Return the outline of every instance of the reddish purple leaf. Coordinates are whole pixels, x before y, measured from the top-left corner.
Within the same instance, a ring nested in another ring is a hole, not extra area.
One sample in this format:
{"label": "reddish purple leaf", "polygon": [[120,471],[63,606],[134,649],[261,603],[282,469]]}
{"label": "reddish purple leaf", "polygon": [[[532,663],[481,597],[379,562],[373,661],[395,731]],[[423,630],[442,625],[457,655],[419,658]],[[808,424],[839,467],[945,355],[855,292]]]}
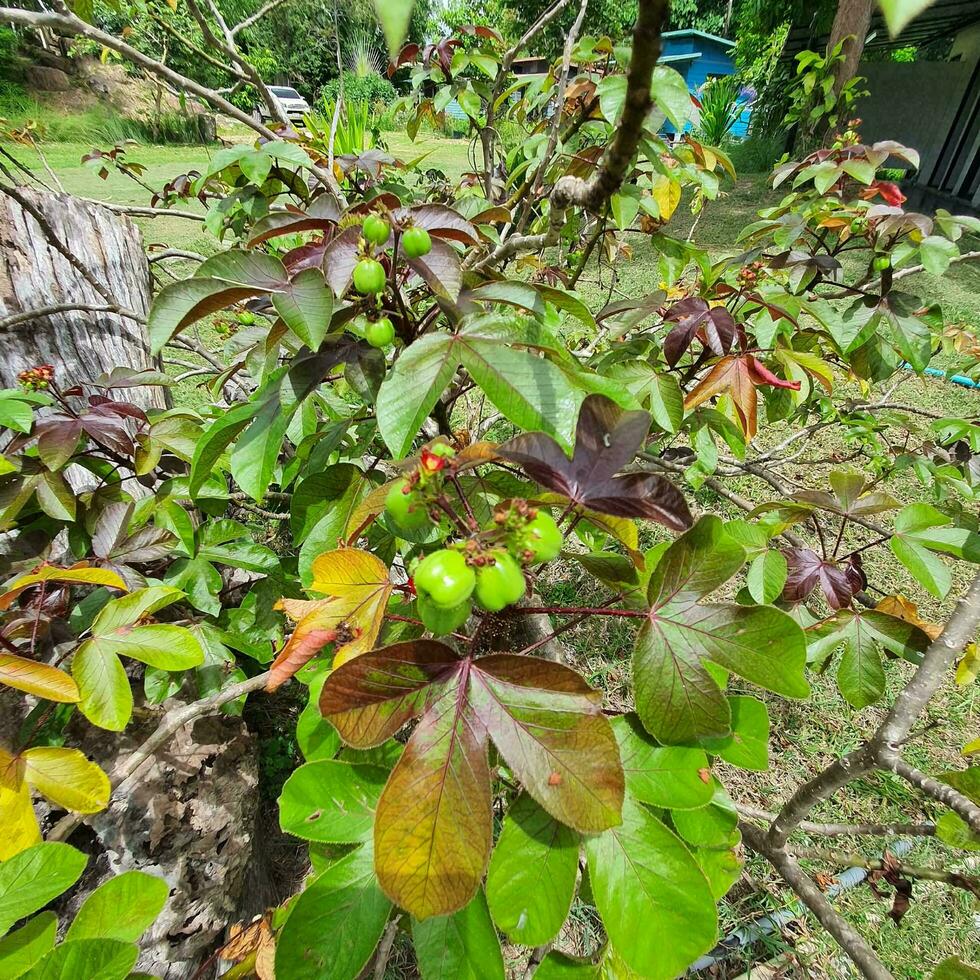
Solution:
{"label": "reddish purple leaf", "polygon": [[802,602],[819,586],[831,607],[836,610],[850,605],[855,594],[865,587],[866,581],[858,558],[846,563],[825,560],[809,548],[784,549],[788,567],[787,579],[782,596],[789,602]]}
{"label": "reddish purple leaf", "polygon": [[591,394],[584,400],[579,415],[574,453],[571,461],[554,439],[543,433],[529,433],[511,439],[501,447],[499,455],[521,466],[530,477],[543,486],[590,510],[622,517],[642,517],[655,520],[674,530],[682,531],[692,524],[691,513],[680,491],[664,477],[647,473],[615,474],[633,460],[649,432],[650,414],[643,411],[625,411],[603,394]]}
{"label": "reddish purple leaf", "polygon": [[663,349],[665,358],[672,367],[677,364],[684,352],[688,350],[695,339],[699,340],[716,355],[720,356],[731,350],[737,336],[737,328],[731,315],[725,307],[710,307],[707,301],[699,297],[688,297],[673,305],[666,313],[664,321],[676,324],[664,340]]}

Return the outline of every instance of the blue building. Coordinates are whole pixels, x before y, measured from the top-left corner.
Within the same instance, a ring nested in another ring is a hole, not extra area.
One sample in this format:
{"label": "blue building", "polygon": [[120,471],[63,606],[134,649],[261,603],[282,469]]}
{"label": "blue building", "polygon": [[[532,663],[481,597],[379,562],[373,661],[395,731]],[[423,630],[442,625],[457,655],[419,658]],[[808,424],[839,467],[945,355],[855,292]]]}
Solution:
{"label": "blue building", "polygon": [[[688,29],[666,32],[662,36],[662,53],[658,63],[667,65],[679,72],[684,78],[692,94],[696,95],[705,82],[713,78],[734,74],[737,70],[731,54],[736,42],[698,30]],[[733,136],[742,139],[747,133],[750,112],[747,108],[742,114],[732,131]],[[671,131],[669,123],[666,128]]]}

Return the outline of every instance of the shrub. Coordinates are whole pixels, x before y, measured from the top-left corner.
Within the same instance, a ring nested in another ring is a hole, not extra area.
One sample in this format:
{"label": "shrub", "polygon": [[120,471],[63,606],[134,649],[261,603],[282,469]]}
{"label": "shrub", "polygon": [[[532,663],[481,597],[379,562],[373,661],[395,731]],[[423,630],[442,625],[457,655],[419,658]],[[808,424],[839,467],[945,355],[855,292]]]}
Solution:
{"label": "shrub", "polygon": [[[364,102],[371,104],[380,101],[390,104],[396,99],[397,93],[391,82],[379,75],[374,73],[359,75],[349,71],[344,71],[344,99],[353,102]],[[340,83],[339,78],[334,78],[321,88],[319,95],[320,100],[334,101],[339,97]]]}

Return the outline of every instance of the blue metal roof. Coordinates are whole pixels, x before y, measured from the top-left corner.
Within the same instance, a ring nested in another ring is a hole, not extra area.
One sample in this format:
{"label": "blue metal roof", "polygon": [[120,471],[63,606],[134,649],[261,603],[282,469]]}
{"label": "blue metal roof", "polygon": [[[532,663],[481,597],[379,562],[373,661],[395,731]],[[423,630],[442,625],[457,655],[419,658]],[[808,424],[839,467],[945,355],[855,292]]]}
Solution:
{"label": "blue metal roof", "polygon": [[666,40],[684,37],[697,37],[709,40],[727,47],[735,47],[735,42],[725,38],[705,32],[693,29],[687,29],[683,30],[669,31],[661,35],[662,40]]}
{"label": "blue metal roof", "polygon": [[661,56],[658,60],[658,64],[677,62],[692,61],[701,58],[704,52],[693,52],[687,53]]}

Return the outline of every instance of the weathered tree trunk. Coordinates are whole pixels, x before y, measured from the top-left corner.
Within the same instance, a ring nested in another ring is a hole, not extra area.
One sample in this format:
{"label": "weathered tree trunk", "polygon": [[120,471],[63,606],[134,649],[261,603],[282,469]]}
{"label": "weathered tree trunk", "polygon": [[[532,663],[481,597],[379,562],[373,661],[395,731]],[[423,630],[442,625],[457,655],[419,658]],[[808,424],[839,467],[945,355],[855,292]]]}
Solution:
{"label": "weathered tree trunk", "polygon": [[864,48],[871,21],[874,0],[840,0],[830,36],[828,48],[832,50],[839,42],[844,41],[843,50],[845,58],[836,71],[835,92],[839,94],[847,82],[855,76]]}
{"label": "weathered tree trunk", "polygon": [[[46,307],[74,304],[98,308],[114,305],[145,319],[150,299],[150,276],[141,233],[131,220],[66,194],[51,194],[24,187],[15,190],[28,206],[28,211],[6,193],[0,194],[0,320]],[[42,364],[54,364],[58,384],[65,387],[85,379],[91,380],[119,365],[139,369],[152,367],[145,323],[110,312],[68,310],[23,320],[0,331],[0,386],[16,386],[18,372]],[[142,407],[166,407],[163,388],[140,387],[127,391],[127,397]],[[30,212],[34,207],[74,260],[74,264],[48,240],[50,236]],[[112,299],[111,304],[78,268],[79,263]]]}

